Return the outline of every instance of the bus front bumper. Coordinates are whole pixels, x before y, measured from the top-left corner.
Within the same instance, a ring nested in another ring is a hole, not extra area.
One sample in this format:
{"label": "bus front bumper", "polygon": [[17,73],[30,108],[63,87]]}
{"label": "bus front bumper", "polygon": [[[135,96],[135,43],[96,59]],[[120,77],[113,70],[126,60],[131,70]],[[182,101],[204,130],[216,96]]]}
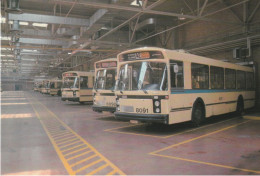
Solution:
{"label": "bus front bumper", "polygon": [[79,102],[79,97],[62,97],[61,100],[64,101],[68,101],[66,100],[70,101]]}
{"label": "bus front bumper", "polygon": [[143,122],[152,122],[159,123],[168,124],[169,115],[167,114],[137,114],[129,113],[115,112],[114,115],[115,113],[115,118],[119,120],[135,120]]}
{"label": "bus front bumper", "polygon": [[93,105],[92,107],[93,111],[98,112],[105,111],[112,112],[112,113],[116,111],[116,107],[101,106]]}

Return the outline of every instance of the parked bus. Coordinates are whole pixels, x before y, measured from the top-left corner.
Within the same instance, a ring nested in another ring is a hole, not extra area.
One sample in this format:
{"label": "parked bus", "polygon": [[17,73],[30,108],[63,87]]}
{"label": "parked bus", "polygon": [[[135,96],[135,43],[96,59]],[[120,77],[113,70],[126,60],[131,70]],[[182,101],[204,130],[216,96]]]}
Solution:
{"label": "parked bus", "polygon": [[95,66],[95,82],[93,92],[93,108],[92,106],[93,111],[100,112],[104,111],[115,112],[116,110],[116,99],[114,91],[115,87],[116,78],[117,72],[117,60],[118,59],[115,58],[111,59],[107,59],[99,61],[94,64]]}
{"label": "parked bus", "polygon": [[49,80],[44,80],[42,85],[41,92],[43,94],[47,94],[48,92]]}
{"label": "parked bus", "polygon": [[61,96],[61,90],[62,84],[62,80],[56,79],[52,79],[54,80],[50,80],[50,93],[49,94],[53,96],[56,95]]}
{"label": "parked bus", "polygon": [[82,104],[85,102],[92,102],[93,100],[92,92],[94,81],[94,72],[71,71],[70,71],[69,71],[62,74],[63,81],[62,92],[62,100],[65,101],[67,100],[70,101],[78,102]]}
{"label": "parked bus", "polygon": [[205,118],[212,116],[236,111],[240,113],[245,109],[253,107],[255,103],[254,72],[253,68],[211,59],[182,52],[157,48],[147,47],[143,48],[135,49],[123,52],[118,55],[118,77],[116,94],[117,98],[117,111],[115,114],[115,119],[124,119],[136,121],[151,122],[155,122],[167,124],[172,124],[187,121],[191,121],[196,126],[200,125]]}

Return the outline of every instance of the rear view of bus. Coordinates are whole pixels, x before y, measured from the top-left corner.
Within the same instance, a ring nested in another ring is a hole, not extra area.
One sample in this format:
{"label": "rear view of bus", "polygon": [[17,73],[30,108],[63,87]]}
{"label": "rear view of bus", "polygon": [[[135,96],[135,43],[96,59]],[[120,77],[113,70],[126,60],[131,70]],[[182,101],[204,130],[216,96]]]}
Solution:
{"label": "rear view of bus", "polygon": [[71,71],[70,71],[62,74],[63,79],[62,94],[62,101],[67,101],[65,100],[76,102],[78,102],[82,104],[85,102],[93,102],[92,93],[94,78],[94,72]]}
{"label": "rear view of bus", "polygon": [[93,91],[93,111],[100,112],[104,111],[115,112],[116,110],[116,99],[114,91],[115,87],[117,71],[117,59],[113,58],[115,59],[108,59],[99,61],[95,63],[95,83]]}
{"label": "rear view of bus", "polygon": [[137,49],[124,52],[118,55],[118,79],[116,88],[117,104],[117,112],[115,112],[115,119],[135,120],[149,122],[154,122],[168,124],[168,100],[169,96],[168,87],[168,80],[167,61],[164,57],[163,52],[155,48],[145,48],[141,49]]}

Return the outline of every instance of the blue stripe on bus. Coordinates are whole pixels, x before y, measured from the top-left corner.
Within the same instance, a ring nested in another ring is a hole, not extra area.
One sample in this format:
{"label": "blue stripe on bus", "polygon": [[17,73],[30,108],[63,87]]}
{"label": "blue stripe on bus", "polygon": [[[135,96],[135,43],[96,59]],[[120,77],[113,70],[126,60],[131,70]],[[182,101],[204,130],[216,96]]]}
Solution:
{"label": "blue stripe on bus", "polygon": [[210,93],[225,92],[231,92],[246,91],[251,91],[249,90],[242,90],[226,89],[222,90],[212,89],[204,89],[206,90],[202,89],[185,89],[181,90],[171,90],[171,94],[185,94],[200,93]]}

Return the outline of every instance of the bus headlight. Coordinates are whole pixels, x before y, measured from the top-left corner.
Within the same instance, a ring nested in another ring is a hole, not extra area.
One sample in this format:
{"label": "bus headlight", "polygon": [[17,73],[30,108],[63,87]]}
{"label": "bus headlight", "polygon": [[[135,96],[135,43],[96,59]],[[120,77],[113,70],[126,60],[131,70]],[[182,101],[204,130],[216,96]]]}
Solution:
{"label": "bus headlight", "polygon": [[156,107],[159,107],[160,103],[159,101],[155,101],[154,104]]}
{"label": "bus headlight", "polygon": [[73,96],[76,96],[76,91],[73,91]]}
{"label": "bus headlight", "polygon": [[156,108],[156,112],[159,113],[160,111],[160,109],[158,108]]}
{"label": "bus headlight", "polygon": [[117,110],[118,111],[120,111],[120,107],[118,105]]}
{"label": "bus headlight", "polygon": [[120,102],[119,104],[119,100],[116,100],[116,105],[119,106]]}

